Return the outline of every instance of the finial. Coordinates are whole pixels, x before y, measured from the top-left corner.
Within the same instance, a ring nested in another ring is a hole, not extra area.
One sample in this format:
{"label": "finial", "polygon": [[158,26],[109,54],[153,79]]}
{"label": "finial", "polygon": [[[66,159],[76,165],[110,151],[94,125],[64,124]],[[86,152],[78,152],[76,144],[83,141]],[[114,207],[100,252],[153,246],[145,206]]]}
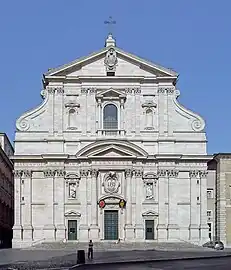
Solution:
{"label": "finial", "polygon": [[112,34],[109,33],[108,37],[107,38],[105,43],[105,47],[114,46],[115,47],[116,46],[116,42],[112,35]]}

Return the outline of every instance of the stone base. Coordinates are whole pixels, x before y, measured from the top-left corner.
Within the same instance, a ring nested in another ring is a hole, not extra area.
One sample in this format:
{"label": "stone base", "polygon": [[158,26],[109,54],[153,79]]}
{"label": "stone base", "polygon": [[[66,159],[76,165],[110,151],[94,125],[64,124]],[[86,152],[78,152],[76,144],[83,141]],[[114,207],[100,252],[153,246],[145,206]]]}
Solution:
{"label": "stone base", "polygon": [[33,227],[30,225],[24,225],[23,228],[23,240],[32,242],[33,238]]}
{"label": "stone base", "polygon": [[189,239],[193,241],[198,241],[200,237],[199,234],[199,226],[195,224],[191,224],[189,227]]}
{"label": "stone base", "polygon": [[44,225],[43,230],[44,237],[45,241],[55,241],[55,226],[51,224],[46,224],[48,225]]}
{"label": "stone base", "polygon": [[167,236],[168,240],[175,241],[179,241],[179,226],[176,224],[168,224],[167,229],[168,232]]}
{"label": "stone base", "polygon": [[157,227],[157,232],[158,238],[157,236],[158,241],[166,241],[167,239],[167,226],[164,224],[158,224]]}
{"label": "stone base", "polygon": [[135,240],[138,241],[142,241],[144,238],[144,228],[142,224],[136,224],[135,227]]}
{"label": "stone base", "polygon": [[17,240],[15,241],[19,240],[20,241],[22,237],[22,226],[20,225],[14,225],[13,228],[13,239]]}
{"label": "stone base", "polygon": [[131,225],[125,225],[125,240],[132,241],[134,241],[135,236],[134,231],[134,227]]}
{"label": "stone base", "polygon": [[79,226],[79,241],[82,242],[88,242],[89,240],[89,229],[88,225],[83,224]]}
{"label": "stone base", "polygon": [[58,241],[66,239],[66,227],[62,224],[57,224],[56,227],[56,240]]}
{"label": "stone base", "polygon": [[100,229],[99,226],[95,225],[91,225],[90,228],[90,239],[94,241],[93,242],[98,239],[100,238],[99,231],[100,233]]}
{"label": "stone base", "polygon": [[209,237],[208,233],[209,235],[209,228],[207,224],[203,224],[199,226],[199,230],[200,234],[199,232],[200,238],[200,244],[203,244],[209,241],[210,241]]}

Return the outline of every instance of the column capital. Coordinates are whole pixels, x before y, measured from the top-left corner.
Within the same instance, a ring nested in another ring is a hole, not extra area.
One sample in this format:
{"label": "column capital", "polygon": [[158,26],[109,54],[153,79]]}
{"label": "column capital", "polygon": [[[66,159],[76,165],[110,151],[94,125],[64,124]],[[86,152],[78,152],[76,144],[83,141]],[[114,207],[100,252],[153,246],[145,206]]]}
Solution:
{"label": "column capital", "polygon": [[205,170],[201,170],[200,172],[199,170],[199,174],[200,178],[206,178],[208,173],[209,172]]}
{"label": "column capital", "polygon": [[83,177],[88,177],[90,173],[90,170],[88,169],[81,169],[80,172],[80,176]]}
{"label": "column capital", "polygon": [[199,175],[199,171],[197,170],[190,170],[189,173],[190,178],[197,178]]}
{"label": "column capital", "polygon": [[168,173],[167,169],[158,169],[157,173],[158,177],[166,177],[167,175],[167,171]]}
{"label": "column capital", "polygon": [[93,177],[97,178],[98,176],[99,170],[97,169],[92,169],[90,172]]}
{"label": "column capital", "polygon": [[14,175],[15,178],[20,178],[22,175],[23,171],[21,170],[15,170],[13,171]]}
{"label": "column capital", "polygon": [[172,170],[167,170],[167,173],[168,177],[177,177],[179,173],[179,171],[175,169],[170,169]]}
{"label": "column capital", "polygon": [[22,170],[22,177],[28,178],[26,177],[32,177],[32,171],[30,170]]}
{"label": "column capital", "polygon": [[134,176],[138,178],[138,177],[142,177],[143,175],[143,170],[141,169],[135,169],[133,172]]}
{"label": "column capital", "polygon": [[66,171],[62,169],[57,170],[55,172],[57,177],[64,177],[66,175]]}
{"label": "column capital", "polygon": [[44,177],[54,177],[56,172],[55,170],[47,169],[48,170],[44,170],[43,173],[44,173]]}

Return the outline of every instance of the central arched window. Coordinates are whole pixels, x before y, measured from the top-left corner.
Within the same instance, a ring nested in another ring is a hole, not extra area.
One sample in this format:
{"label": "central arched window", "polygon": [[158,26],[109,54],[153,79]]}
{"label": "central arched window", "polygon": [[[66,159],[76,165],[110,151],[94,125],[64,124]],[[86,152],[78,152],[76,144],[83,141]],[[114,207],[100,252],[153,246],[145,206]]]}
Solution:
{"label": "central arched window", "polygon": [[109,104],[105,106],[103,112],[103,129],[118,129],[118,111],[116,106],[112,104]]}

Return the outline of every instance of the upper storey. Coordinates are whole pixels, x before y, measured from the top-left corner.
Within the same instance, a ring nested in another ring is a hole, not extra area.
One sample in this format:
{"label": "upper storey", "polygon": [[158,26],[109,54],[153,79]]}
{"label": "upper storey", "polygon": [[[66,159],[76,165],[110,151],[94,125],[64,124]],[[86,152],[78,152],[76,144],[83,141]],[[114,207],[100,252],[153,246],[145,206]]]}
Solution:
{"label": "upper storey", "polygon": [[39,139],[56,138],[68,140],[82,140],[94,140],[98,137],[123,138],[127,139],[136,137],[136,140],[145,141],[184,141],[206,143],[204,130],[205,124],[203,119],[198,115],[180,105],[177,100],[180,93],[176,86],[178,75],[175,71],[150,62],[117,48],[114,39],[109,34],[103,49],[90,55],[54,69],[50,69],[43,77],[43,84],[44,88],[41,93],[44,100],[40,106],[24,114],[18,119],[16,124],[17,128],[16,139],[33,137]]}
{"label": "upper storey", "polygon": [[114,79],[111,77],[116,77],[116,82],[126,82],[130,81],[138,83],[166,81],[175,83],[178,75],[175,71],[163,67],[140,58],[132,54],[126,52],[115,46],[115,42],[111,35],[109,35],[106,41],[105,48],[86,57],[81,58],[62,66],[50,70],[44,74],[44,86],[48,85],[49,83],[58,82],[68,83],[89,82],[94,80],[94,83],[101,82],[105,82],[105,79]]}

